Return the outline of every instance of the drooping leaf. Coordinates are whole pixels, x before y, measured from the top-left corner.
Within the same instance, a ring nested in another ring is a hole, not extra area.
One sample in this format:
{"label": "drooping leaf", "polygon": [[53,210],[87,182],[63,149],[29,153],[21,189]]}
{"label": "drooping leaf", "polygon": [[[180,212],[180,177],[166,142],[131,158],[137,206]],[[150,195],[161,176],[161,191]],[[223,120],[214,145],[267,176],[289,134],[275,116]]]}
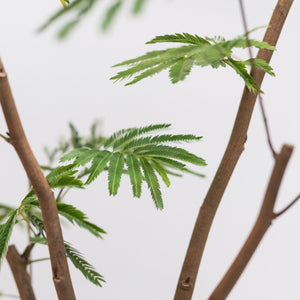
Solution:
{"label": "drooping leaf", "polygon": [[124,165],[124,155],[121,153],[117,152],[113,154],[111,158],[108,170],[108,177],[109,191],[110,195],[116,195],[119,187],[123,169]]}
{"label": "drooping leaf", "polygon": [[1,262],[6,253],[8,245],[8,242],[10,238],[14,225],[15,225],[18,213],[18,210],[15,210],[11,212],[8,219],[5,224],[3,224],[0,228],[0,265],[1,267]]}
{"label": "drooping leaf", "polygon": [[158,209],[162,210],[163,208],[163,203],[161,194],[160,187],[158,180],[153,168],[146,159],[141,157],[140,160],[144,175],[146,181],[149,189],[150,189],[151,195],[157,208]]}
{"label": "drooping leaf", "polygon": [[164,182],[168,188],[170,185],[170,181],[167,174],[166,169],[162,166],[164,165],[162,165],[154,159],[152,159],[151,162],[154,168],[161,177]]}
{"label": "drooping leaf", "polygon": [[117,0],[119,1],[114,1],[116,2],[112,4],[106,12],[104,18],[104,19],[101,26],[103,31],[105,31],[108,29],[112,22],[115,18],[117,14],[120,9],[122,4],[122,0]]}
{"label": "drooping leaf", "polygon": [[100,151],[98,155],[95,156],[92,162],[92,165],[90,170],[90,174],[85,184],[89,184],[97,178],[99,174],[103,171],[106,166],[112,155],[112,153],[106,150],[102,150],[104,151]]}
{"label": "drooping leaf", "polygon": [[85,260],[81,253],[70,245],[69,243],[65,242],[65,247],[67,256],[72,262],[76,268],[80,270],[84,277],[97,286],[98,286],[102,287],[101,282],[105,282],[105,281],[102,275],[98,273],[95,269],[90,263]]}
{"label": "drooping leaf", "polygon": [[176,83],[179,81],[183,81],[186,77],[186,76],[190,74],[192,68],[194,63],[194,59],[192,58],[188,58],[184,57],[184,58],[179,59],[177,63],[170,68],[169,72],[169,76],[171,80],[172,83]]}
{"label": "drooping leaf", "polygon": [[16,208],[2,204],[0,204],[0,223],[9,216],[11,212],[15,210]]}
{"label": "drooping leaf", "polygon": [[274,74],[272,67],[267,63],[263,60],[262,59],[258,59],[254,58],[253,60],[249,59],[245,61],[245,64],[251,66],[253,65],[269,74],[269,75],[274,76],[275,76],[275,72]]}
{"label": "drooping leaf", "polygon": [[138,197],[138,199],[141,195],[141,190],[143,177],[141,172],[140,165],[140,164],[135,154],[128,154],[127,156],[126,163],[128,168],[128,172],[129,174],[133,192],[134,197]]}

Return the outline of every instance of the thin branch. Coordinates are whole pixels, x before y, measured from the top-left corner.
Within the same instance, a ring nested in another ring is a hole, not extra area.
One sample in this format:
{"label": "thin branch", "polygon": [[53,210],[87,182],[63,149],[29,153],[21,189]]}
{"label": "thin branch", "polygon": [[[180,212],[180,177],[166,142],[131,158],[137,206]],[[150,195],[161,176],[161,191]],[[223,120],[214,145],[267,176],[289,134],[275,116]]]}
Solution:
{"label": "thin branch", "polygon": [[34,300],[36,299],[32,288],[31,283],[30,277],[26,270],[27,262],[26,258],[23,257],[19,254],[14,245],[9,245],[6,257],[15,280],[19,293],[21,300]]}
{"label": "thin branch", "polygon": [[292,202],[279,212],[274,214],[274,219],[280,216],[290,209],[293,206],[297,203],[300,198],[300,193]]}
{"label": "thin branch", "polygon": [[25,249],[22,255],[22,257],[23,257],[27,260],[29,259],[30,255],[31,252],[35,244],[34,243],[30,243]]}
{"label": "thin branch", "polygon": [[266,232],[272,223],[274,216],[274,212],[273,212],[275,203],[280,185],[289,160],[293,150],[293,146],[285,144],[277,156],[270,180],[267,188],[260,212],[258,216],[255,224],[247,240],[231,266],[223,278],[208,299],[209,300],[225,300],[236,283],[246,267]]}
{"label": "thin branch", "polygon": [[36,259],[32,260],[28,260],[28,264],[31,264],[37,262],[46,261],[50,259],[51,258],[48,257],[44,258]]}
{"label": "thin branch", "polygon": [[11,142],[17,153],[21,161],[34,190],[38,198],[41,210],[46,232],[51,263],[52,267],[53,279],[59,300],[65,299],[72,300],[76,300],[69,272],[62,233],[59,220],[55,198],[45,177],[31,149],[24,132],[10,87],[6,72],[0,59],[0,101],[9,131]]}
{"label": "thin branch", "polygon": [[[257,96],[256,94],[252,93],[245,87],[229,142],[221,162],[209,189],[199,212],[179,278],[175,295],[173,300],[191,300],[198,271],[208,236],[213,220],[222,197],[228,184],[235,167],[244,148],[244,142],[246,141],[247,133]],[[275,8],[263,40],[274,46],[276,45],[278,39],[293,0],[279,0]],[[256,68],[252,68],[251,74],[258,86],[261,86],[265,72]],[[269,63],[273,53],[271,50],[262,49],[257,53],[257,58],[262,59]],[[185,283],[189,277],[189,283]]]}
{"label": "thin branch", "polygon": [[[271,136],[267,118],[266,115],[262,97],[260,93],[258,95],[260,108],[263,118],[264,125],[267,137],[268,144],[271,151],[274,159],[275,159],[277,154],[274,148],[271,140]],[[239,0],[241,14],[245,33],[248,46],[248,50],[251,63],[253,69],[255,67],[253,64],[253,55],[251,46],[249,40],[249,32],[244,8],[243,1]]]}

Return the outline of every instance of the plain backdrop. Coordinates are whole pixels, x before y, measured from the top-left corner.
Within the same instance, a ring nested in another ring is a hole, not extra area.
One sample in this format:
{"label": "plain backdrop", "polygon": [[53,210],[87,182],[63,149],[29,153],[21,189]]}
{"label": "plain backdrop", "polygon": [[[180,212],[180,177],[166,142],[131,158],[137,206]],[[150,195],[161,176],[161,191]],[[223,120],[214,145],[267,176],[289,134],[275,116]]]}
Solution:
{"label": "plain backdrop", "polygon": [[[108,135],[118,129],[164,122],[172,123],[172,133],[190,133],[204,136],[203,141],[187,145],[187,148],[207,160],[208,166],[199,170],[207,175],[203,180],[188,174],[181,178],[172,178],[170,188],[162,187],[165,209],[157,212],[146,186],[143,186],[142,199],[133,199],[128,178],[123,178],[118,196],[109,197],[105,173],[85,190],[71,192],[66,201],[86,212],[89,218],[107,231],[104,240],[96,239],[78,227],[64,226],[64,238],[83,253],[86,259],[94,265],[107,281],[102,288],[95,287],[70,265],[72,277],[78,299],[133,300],[161,300],[172,299],[196,216],[226,147],[243,88],[243,81],[230,69],[218,70],[195,68],[185,81],[172,86],[165,72],[130,87],[108,80],[117,72],[111,66],[126,59],[132,58],[159,47],[144,44],[156,35],[183,32],[205,36],[222,35],[229,39],[243,33],[238,1],[209,1],[149,0],[141,15],[133,17],[130,12],[133,1],[127,1],[109,32],[101,33],[99,23],[110,1],[102,1],[66,40],[58,41],[55,34],[66,19],[62,20],[43,33],[37,35],[37,28],[61,6],[58,0],[4,1],[0,3],[0,55],[6,69],[27,136],[40,163],[46,163],[43,146],[55,146],[60,136],[69,136],[68,122],[72,121],[82,134],[87,134],[91,123],[97,119],[102,120],[102,133]],[[260,110],[256,107],[251,122],[246,147],[229,184],[215,218],[202,262],[193,299],[206,299],[223,275],[241,247],[255,221],[274,162],[268,148]],[[300,136],[299,47],[300,5],[297,0],[292,7],[271,62],[277,77],[266,76],[263,84],[264,100],[275,148],[279,150],[284,141],[295,145],[295,150],[286,172],[275,209],[281,209],[299,193]],[[239,281],[227,299],[233,300],[300,299],[300,204],[273,223]],[[0,140],[0,202],[17,206],[27,190],[27,177],[12,147]],[[34,265],[33,284],[37,299],[56,299],[49,262],[45,261]],[[277,1],[244,1],[250,29],[267,24]],[[4,259],[0,275],[0,291],[14,295],[17,291],[10,271]],[[25,231],[15,229],[10,242],[16,244],[21,253],[27,241]],[[47,257],[47,247],[39,246],[33,250],[33,258]],[[0,132],[4,134],[7,130],[2,113],[0,119]],[[264,29],[251,34],[252,38],[262,39]],[[247,57],[247,50],[237,53],[242,57]]]}

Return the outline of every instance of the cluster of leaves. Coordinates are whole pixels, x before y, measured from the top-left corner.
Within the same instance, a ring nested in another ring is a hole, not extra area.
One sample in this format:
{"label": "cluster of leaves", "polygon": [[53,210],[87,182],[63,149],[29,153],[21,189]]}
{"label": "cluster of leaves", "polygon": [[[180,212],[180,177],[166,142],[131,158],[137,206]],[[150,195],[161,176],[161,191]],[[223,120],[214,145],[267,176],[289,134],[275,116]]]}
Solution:
{"label": "cluster of leaves", "polygon": [[[173,142],[188,142],[200,140],[202,137],[189,134],[173,135],[172,134],[148,135],[154,131],[163,130],[169,128],[171,124],[158,124],[137,128],[135,127],[121,130],[115,133],[104,141],[100,148],[81,147],[75,149],[63,156],[60,160],[62,163],[73,160],[71,164],[57,168],[59,174],[64,174],[64,172],[73,172],[90,163],[92,165],[84,170],[84,175],[88,176],[84,184],[89,184],[95,180],[103,171],[108,170],[108,187],[110,195],[116,195],[119,187],[121,178],[123,174],[128,174],[132,185],[133,197],[141,197],[142,181],[146,182],[150,191],[155,204],[158,209],[163,209],[163,204],[159,181],[157,175],[161,177],[166,186],[170,186],[170,182],[169,175],[182,176],[178,171],[191,173],[203,177],[203,175],[193,171],[186,167],[185,163],[201,166],[206,166],[204,159],[193,154],[184,149],[168,145]],[[73,173],[69,173],[68,176],[73,176]],[[74,181],[70,177],[70,182]]]}
{"label": "cluster of leaves", "polygon": [[188,33],[169,35],[157,36],[146,44],[163,43],[182,43],[187,45],[170,49],[152,51],[133,59],[127,60],[114,66],[115,67],[125,66],[129,67],[125,71],[121,71],[111,78],[113,80],[121,80],[128,79],[134,76],[136,77],[125,85],[133,84],[143,79],[158,73],[169,68],[169,76],[172,83],[176,83],[186,78],[190,73],[193,66],[197,66],[204,67],[209,66],[216,68],[229,66],[235,70],[242,78],[250,91],[261,92],[259,88],[256,84],[252,76],[247,71],[248,66],[254,66],[264,71],[273,76],[275,75],[268,63],[260,59],[236,60],[232,57],[232,52],[234,48],[241,48],[245,49],[249,46],[261,49],[262,48],[271,50],[275,50],[274,47],[265,42],[251,39],[247,40],[246,35],[239,36],[232,40],[227,40],[223,37],[219,36],[214,38],[205,37],[203,38],[197,35],[192,35]]}
{"label": "cluster of leaves", "polygon": [[[66,0],[60,0],[63,6],[63,7],[50,18],[41,26],[39,30],[41,31],[45,29],[55,21],[67,15],[73,15],[72,19],[62,27],[58,33],[58,38],[65,38],[82,20],[92,9],[99,0],[76,0],[72,1]],[[108,7],[105,12],[101,22],[101,27],[103,31],[106,31],[111,25],[121,8],[124,4],[125,0],[113,0]],[[134,0],[132,8],[132,13],[136,14],[140,12],[144,6],[147,0]]]}
{"label": "cluster of leaves", "polygon": [[[24,220],[28,225],[33,235],[30,239],[31,242],[46,244],[47,242],[44,230],[44,226],[38,201],[34,200],[32,196],[25,197],[20,206],[16,209],[11,208],[11,212],[6,217],[6,222],[0,226],[0,262],[4,255],[5,255],[10,237],[14,226],[22,220]],[[57,207],[59,215],[60,215],[73,224],[75,224],[87,230],[95,236],[101,238],[105,231],[101,228],[89,221],[84,213],[73,206],[68,204],[57,202]],[[78,250],[74,249],[69,243],[65,242],[66,253],[68,258],[70,259],[76,268],[80,270],[85,277],[97,286],[101,286],[101,282],[104,281],[103,276],[96,271],[92,265],[85,260]]]}
{"label": "cluster of leaves", "polygon": [[[199,141],[201,137],[189,134],[177,135],[168,134],[150,135],[153,131],[169,129],[170,124],[161,124],[123,129],[106,138],[99,133],[99,123],[95,122],[92,126],[90,135],[86,138],[81,136],[73,124],[69,124],[71,134],[69,140],[61,141],[58,146],[52,150],[45,149],[49,161],[48,165],[41,167],[48,172],[46,177],[51,188],[57,191],[56,197],[58,213],[62,217],[84,229],[100,239],[106,231],[89,221],[84,213],[71,205],[61,202],[69,189],[74,188],[82,188],[96,179],[102,171],[108,170],[108,187],[111,195],[116,195],[119,187],[122,174],[129,175],[134,197],[141,197],[142,181],[147,183],[156,206],[159,210],[163,208],[163,203],[157,174],[168,187],[170,184],[169,175],[182,176],[182,172],[188,172],[203,177],[203,175],[193,171],[186,167],[185,163],[201,166],[206,166],[205,160],[181,148],[168,145],[173,142],[182,142]],[[0,260],[5,255],[10,237],[14,226],[25,220],[33,235],[30,239],[33,243],[45,244],[46,240],[43,221],[38,201],[32,188],[22,201],[21,205],[17,209],[6,205],[0,205]],[[83,257],[78,250],[74,249],[67,241],[65,247],[67,256],[86,278],[100,287],[104,279]],[[62,156],[60,162],[73,161],[69,164],[56,167],[51,166],[58,156]],[[84,183],[81,179],[87,177]]]}

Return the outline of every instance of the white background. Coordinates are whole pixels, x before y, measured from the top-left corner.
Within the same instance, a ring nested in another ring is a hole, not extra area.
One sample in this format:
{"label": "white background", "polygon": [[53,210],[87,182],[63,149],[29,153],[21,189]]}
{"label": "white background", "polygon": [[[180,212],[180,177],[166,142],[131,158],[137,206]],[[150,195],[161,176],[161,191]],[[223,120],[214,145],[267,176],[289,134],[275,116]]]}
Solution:
{"label": "white background", "polygon": [[[229,39],[243,33],[238,1],[186,1],[150,0],[140,17],[132,17],[129,12],[132,2],[128,0],[109,33],[103,35],[99,30],[99,21],[110,1],[103,1],[69,38],[61,42],[56,40],[57,24],[42,34],[37,34],[36,29],[61,6],[58,0],[0,1],[0,54],[6,69],[27,135],[38,160],[42,163],[46,162],[42,147],[55,145],[59,137],[68,134],[68,122],[72,120],[82,133],[86,134],[92,121],[101,118],[105,136],[120,128],[166,122],[173,123],[173,133],[191,133],[204,136],[203,141],[186,147],[207,160],[208,166],[201,170],[207,175],[206,180],[187,175],[180,179],[174,178],[169,189],[163,188],[165,209],[157,212],[145,185],[141,199],[132,199],[128,178],[123,178],[117,197],[109,197],[105,174],[85,190],[69,193],[68,202],[85,211],[92,220],[108,232],[104,240],[99,240],[78,228],[65,226],[64,235],[108,281],[102,288],[95,287],[83,278],[79,272],[71,266],[72,277],[78,299],[98,299],[113,300],[126,299],[161,300],[172,299],[190,236],[197,213],[225,149],[243,88],[242,80],[230,69],[216,70],[195,68],[185,81],[172,86],[165,72],[130,87],[108,80],[116,71],[110,66],[123,60],[135,57],[155,48],[144,43],[157,35],[184,32],[206,36],[223,35]],[[214,222],[203,259],[193,299],[206,299],[223,275],[245,240],[256,218],[273,164],[267,144],[260,111],[256,106],[250,127],[246,147],[224,196]],[[295,145],[295,150],[284,178],[276,206],[277,211],[288,203],[299,193],[300,155],[298,148],[300,139],[299,96],[299,25],[300,5],[297,0],[292,7],[271,62],[276,74],[275,78],[266,75],[262,88],[273,140],[277,151],[284,141]],[[300,299],[300,204],[285,215],[276,220],[267,233],[246,270],[229,296],[229,300]],[[17,206],[27,190],[27,179],[19,160],[10,145],[2,141],[0,145],[0,174],[1,202]],[[33,284],[38,299],[56,299],[48,261],[34,265]],[[249,28],[267,24],[277,1],[245,1]],[[17,293],[9,268],[4,260],[0,275],[0,292]],[[11,240],[22,252],[26,244],[25,231],[15,230]],[[34,258],[47,256],[47,249],[41,245],[33,251]],[[0,133],[7,132],[4,116],[0,116]],[[261,40],[264,29],[251,36]]]}

